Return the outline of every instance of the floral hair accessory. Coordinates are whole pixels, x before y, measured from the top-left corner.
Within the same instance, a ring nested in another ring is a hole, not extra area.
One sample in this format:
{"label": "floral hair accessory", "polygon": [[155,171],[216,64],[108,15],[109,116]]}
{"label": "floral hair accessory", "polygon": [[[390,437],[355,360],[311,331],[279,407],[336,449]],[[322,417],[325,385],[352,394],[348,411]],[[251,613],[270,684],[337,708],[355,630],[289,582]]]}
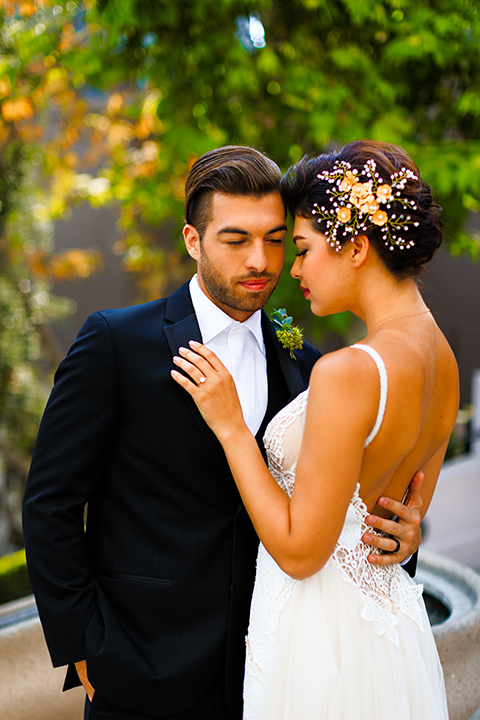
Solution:
{"label": "floral hair accessory", "polygon": [[296,359],[294,350],[303,348],[303,331],[297,326],[292,325],[293,319],[291,316],[287,316],[285,309],[274,310],[270,315],[275,326],[276,334],[283,348],[290,350],[290,356],[292,359]]}
{"label": "floral hair accessory", "polygon": [[[413,220],[407,212],[417,210],[415,202],[402,196],[402,191],[409,180],[418,180],[417,176],[410,170],[404,167],[394,173],[385,181],[377,171],[375,161],[369,158],[360,173],[357,169],[351,169],[351,164],[345,161],[338,161],[330,171],[325,170],[317,175],[319,180],[328,182],[332,187],[326,190],[330,203],[329,207],[314,204],[312,214],[319,216],[318,222],[326,221],[326,233],[330,246],[339,252],[342,246],[338,233],[351,239],[375,226],[381,228],[383,242],[391,251],[396,247],[401,250],[412,248],[415,242],[406,238],[403,233],[407,233],[411,225],[418,227],[419,223]],[[395,203],[401,205],[401,212],[393,212]]]}

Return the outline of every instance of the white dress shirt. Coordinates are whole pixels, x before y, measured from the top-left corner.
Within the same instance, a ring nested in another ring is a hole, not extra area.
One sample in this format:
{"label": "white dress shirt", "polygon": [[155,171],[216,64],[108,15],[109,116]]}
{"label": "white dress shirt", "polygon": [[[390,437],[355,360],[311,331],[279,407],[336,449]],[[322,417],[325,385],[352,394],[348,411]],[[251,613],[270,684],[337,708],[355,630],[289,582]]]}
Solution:
{"label": "white dress shirt", "polygon": [[234,380],[242,409],[245,421],[254,436],[260,427],[267,409],[268,393],[266,355],[261,324],[261,310],[256,311],[252,316],[242,323],[232,319],[210,300],[201,289],[195,274],[189,285],[191,297],[204,345],[215,353],[230,372]]}

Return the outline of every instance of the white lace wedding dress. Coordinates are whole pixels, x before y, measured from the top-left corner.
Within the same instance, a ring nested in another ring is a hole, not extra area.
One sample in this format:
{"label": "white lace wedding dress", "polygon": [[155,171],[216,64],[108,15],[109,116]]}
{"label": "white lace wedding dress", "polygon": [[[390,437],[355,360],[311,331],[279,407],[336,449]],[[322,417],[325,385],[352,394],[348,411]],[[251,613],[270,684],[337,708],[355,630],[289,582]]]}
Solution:
{"label": "white lace wedding dress", "polygon": [[[260,543],[247,643],[244,720],[448,720],[443,675],[421,593],[423,588],[415,584],[399,565],[375,567],[366,560],[369,550],[360,539],[366,530],[365,518],[368,513],[357,488],[346,513],[345,523],[332,556],[318,573],[302,581],[294,580],[283,572]],[[271,474],[289,497],[293,492],[296,464],[302,439],[308,388],[277,415],[268,426],[264,439]],[[376,424],[365,445],[372,440],[381,425],[387,397],[387,377],[385,367],[378,353],[365,345],[353,345],[371,354],[379,369],[381,384],[381,400]]]}

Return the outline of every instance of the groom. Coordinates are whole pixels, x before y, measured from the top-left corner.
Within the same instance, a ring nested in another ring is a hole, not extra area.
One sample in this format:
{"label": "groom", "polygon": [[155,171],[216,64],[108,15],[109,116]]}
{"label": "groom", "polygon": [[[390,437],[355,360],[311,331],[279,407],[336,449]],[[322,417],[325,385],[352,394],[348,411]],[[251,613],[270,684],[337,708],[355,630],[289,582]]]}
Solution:
{"label": "groom", "polygon": [[[124,720],[241,720],[244,647],[258,541],[235,486],[222,449],[188,395],[171,379],[172,357],[192,339],[202,341],[219,355],[235,378],[246,421],[260,443],[268,421],[305,387],[319,353],[305,344],[293,361],[277,340],[273,327],[261,310],[277,284],[284,264],[285,211],[279,191],[280,170],[260,152],[246,147],[224,147],[202,156],[192,167],[186,186],[186,221],[184,236],[188,252],[197,262],[198,274],[170,297],[134,307],[90,315],[57,372],[54,387],[41,424],[24,499],[24,529],[29,571],[53,665],[69,664],[66,689],[81,680],[87,692],[85,718]],[[405,508],[392,501],[387,507],[402,517],[398,525],[378,518],[375,525],[396,533],[401,551],[377,562],[398,562],[419,545],[418,491]],[[398,543],[389,539],[373,540],[390,552]]]}

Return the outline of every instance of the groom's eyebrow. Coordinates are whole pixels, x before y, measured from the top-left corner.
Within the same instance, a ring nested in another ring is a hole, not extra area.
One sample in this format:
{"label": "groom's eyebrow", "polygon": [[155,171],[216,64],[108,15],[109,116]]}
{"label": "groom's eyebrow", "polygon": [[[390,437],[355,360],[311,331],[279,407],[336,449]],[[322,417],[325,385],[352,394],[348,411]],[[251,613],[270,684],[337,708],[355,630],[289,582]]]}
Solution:
{"label": "groom's eyebrow", "polygon": [[[231,227],[227,227],[219,230],[217,235],[226,234],[238,234],[249,237],[252,236],[250,232],[239,228]],[[274,234],[278,232],[287,230],[286,224],[282,224],[268,231],[266,235]]]}

